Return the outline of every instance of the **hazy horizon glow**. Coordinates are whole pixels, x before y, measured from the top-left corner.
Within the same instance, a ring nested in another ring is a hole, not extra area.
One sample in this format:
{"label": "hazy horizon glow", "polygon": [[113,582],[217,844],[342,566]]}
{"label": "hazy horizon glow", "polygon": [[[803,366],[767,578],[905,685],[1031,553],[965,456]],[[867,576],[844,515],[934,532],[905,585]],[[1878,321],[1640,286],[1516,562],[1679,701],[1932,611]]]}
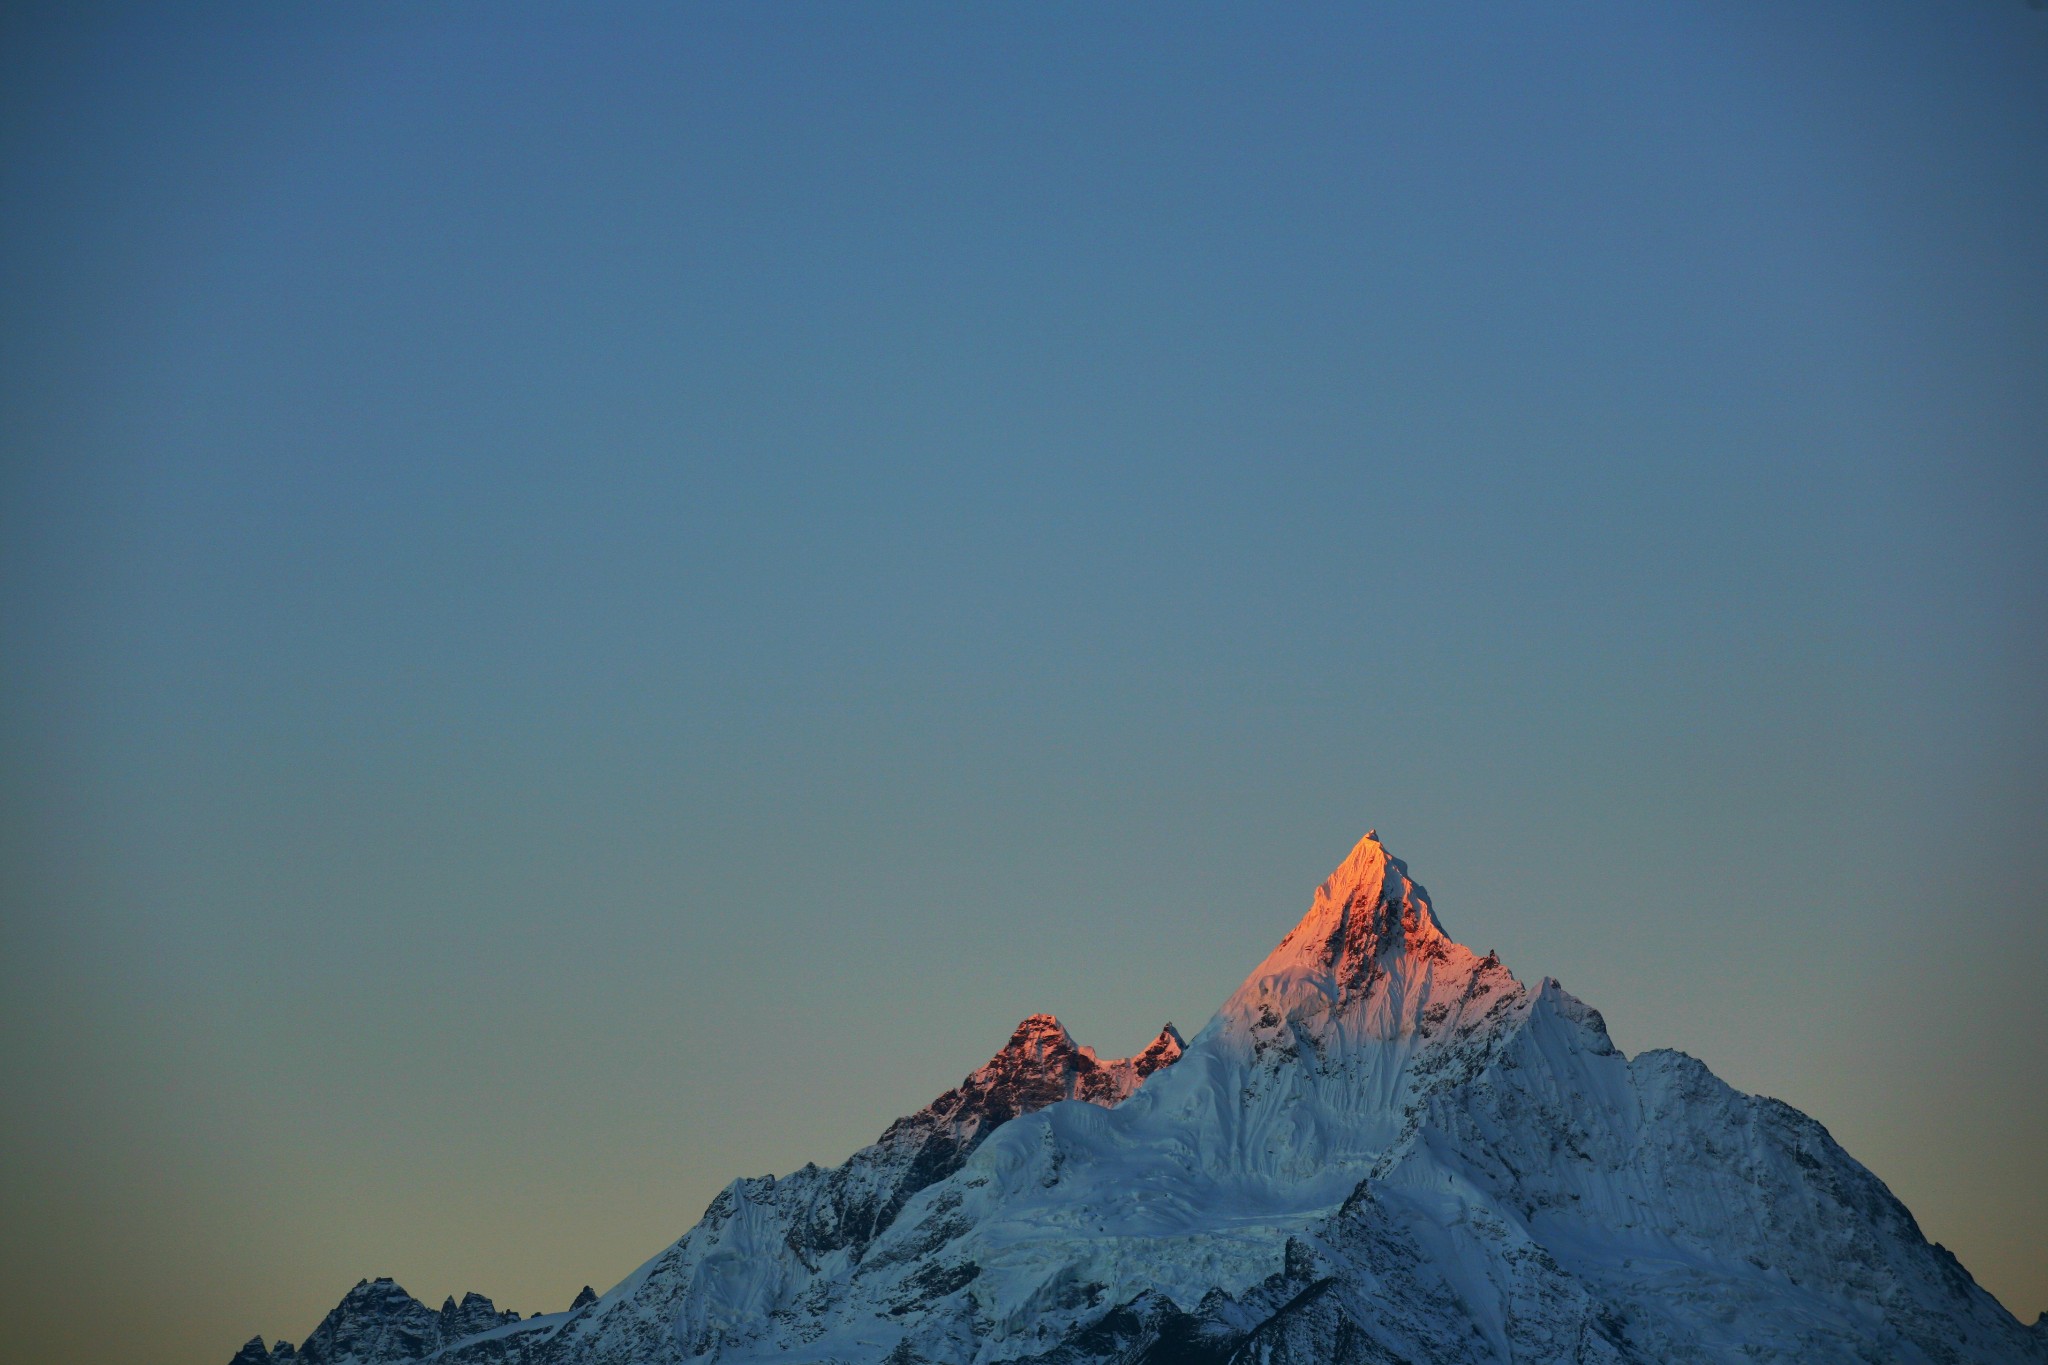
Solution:
{"label": "hazy horizon glow", "polygon": [[1816,1116],[2017,1314],[2048,1310],[2048,1006],[2040,834],[2048,815],[2048,255],[2048,13],[1985,4],[1130,10],[771,7],[15,7],[0,26],[0,1063],[6,1280],[18,1304],[0,1350],[48,1365],[116,1358],[219,1365],[252,1333],[298,1340],[357,1278],[389,1274],[426,1301],[473,1289],[526,1313],[608,1286],[682,1232],[728,1179],[841,1158],[986,1060],[1024,1015],[1051,1011],[1104,1057],[1136,1053],[1169,1018],[1191,1034],[1307,907],[1311,890],[1369,825],[1408,863],[1457,939],[1595,1004],[1625,1050],[1673,1045]]}

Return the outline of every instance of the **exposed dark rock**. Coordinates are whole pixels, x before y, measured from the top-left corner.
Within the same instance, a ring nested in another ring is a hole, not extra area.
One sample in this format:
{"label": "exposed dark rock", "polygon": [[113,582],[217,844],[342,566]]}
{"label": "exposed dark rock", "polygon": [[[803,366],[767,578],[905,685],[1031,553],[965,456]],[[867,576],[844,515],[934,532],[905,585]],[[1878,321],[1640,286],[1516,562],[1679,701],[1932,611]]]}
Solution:
{"label": "exposed dark rock", "polygon": [[298,1354],[304,1365],[334,1365],[354,1361],[400,1362],[418,1360],[442,1344],[441,1317],[387,1278],[359,1281],[308,1337]]}
{"label": "exposed dark rock", "polygon": [[512,1310],[498,1311],[490,1299],[474,1292],[467,1292],[459,1304],[451,1297],[446,1300],[440,1312],[440,1343],[446,1344],[520,1320],[520,1314]]}

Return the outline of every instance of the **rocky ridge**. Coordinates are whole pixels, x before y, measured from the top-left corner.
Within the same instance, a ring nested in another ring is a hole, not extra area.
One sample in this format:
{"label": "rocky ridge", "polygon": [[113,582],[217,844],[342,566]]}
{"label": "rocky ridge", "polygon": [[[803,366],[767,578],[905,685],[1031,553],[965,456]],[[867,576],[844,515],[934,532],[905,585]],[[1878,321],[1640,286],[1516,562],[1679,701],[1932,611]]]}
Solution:
{"label": "rocky ridge", "polygon": [[250,1340],[235,1356],[230,1365],[368,1365],[424,1359],[448,1346],[521,1321],[519,1312],[497,1309],[489,1298],[471,1291],[459,1303],[450,1296],[436,1313],[388,1278],[361,1279],[298,1347],[283,1339],[266,1348],[261,1336]]}

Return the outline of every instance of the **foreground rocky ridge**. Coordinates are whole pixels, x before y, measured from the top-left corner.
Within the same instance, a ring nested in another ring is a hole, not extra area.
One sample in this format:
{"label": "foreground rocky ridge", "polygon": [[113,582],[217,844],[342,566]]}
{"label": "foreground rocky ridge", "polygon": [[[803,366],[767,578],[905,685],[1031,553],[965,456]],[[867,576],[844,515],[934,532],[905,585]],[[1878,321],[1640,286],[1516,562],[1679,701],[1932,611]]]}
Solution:
{"label": "foreground rocky ridge", "polygon": [[[387,1278],[360,1280],[298,1348],[283,1339],[267,1349],[260,1337],[250,1340],[232,1360],[231,1365],[336,1365],[344,1362],[421,1360],[447,1347],[521,1320],[517,1311],[499,1311],[488,1297],[467,1292],[459,1304],[450,1296],[437,1314]],[[595,1292],[586,1286],[576,1304],[596,1302]]]}
{"label": "foreground rocky ridge", "polygon": [[1299,1362],[2048,1361],[2048,1326],[2021,1326],[1818,1124],[1782,1103],[1737,1093],[1684,1053],[1620,1054],[1596,1012],[1547,979],[1534,990],[1445,935],[1426,894],[1370,834],[1318,890],[1308,913],[1190,1043],[1168,1027],[1138,1058],[1101,1062],[1048,1015],[1027,1019],[985,1067],[838,1167],[733,1183],[685,1236],[607,1294],[522,1322],[475,1296],[434,1314],[385,1280],[360,1284],[297,1353],[252,1342],[234,1365],[389,1365],[416,1360],[523,1365],[674,1365],[692,1361],[983,1362],[1292,1365]]}

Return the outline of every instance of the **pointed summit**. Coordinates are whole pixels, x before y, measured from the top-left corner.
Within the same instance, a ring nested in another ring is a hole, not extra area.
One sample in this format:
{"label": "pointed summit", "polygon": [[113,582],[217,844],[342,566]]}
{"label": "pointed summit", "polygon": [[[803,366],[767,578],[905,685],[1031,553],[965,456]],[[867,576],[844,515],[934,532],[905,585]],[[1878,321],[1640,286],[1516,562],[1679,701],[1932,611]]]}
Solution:
{"label": "pointed summit", "polygon": [[1374,960],[1390,949],[1427,943],[1444,937],[1426,891],[1409,877],[1406,863],[1390,855],[1371,829],[1317,889],[1307,914],[1275,949],[1262,971],[1279,966],[1283,952],[1293,965],[1335,973],[1339,987],[1356,987],[1371,973]]}
{"label": "pointed summit", "polygon": [[1318,888],[1318,896],[1337,895],[1354,888],[1376,887],[1383,882],[1389,855],[1378,839],[1376,829],[1369,829],[1347,855]]}
{"label": "pointed summit", "polygon": [[[1426,891],[1409,876],[1407,865],[1389,853],[1371,829],[1317,888],[1308,911],[1226,1003],[1219,1016],[1247,1021],[1298,1017],[1319,1033],[1322,1026],[1311,1021],[1352,1012],[1392,976],[1407,982],[1416,975],[1465,974],[1478,968],[1481,959],[1453,942],[1442,930]],[[1374,1025],[1375,1032],[1400,1031],[1407,1014],[1423,996],[1404,984],[1396,1017],[1388,1015]]]}

